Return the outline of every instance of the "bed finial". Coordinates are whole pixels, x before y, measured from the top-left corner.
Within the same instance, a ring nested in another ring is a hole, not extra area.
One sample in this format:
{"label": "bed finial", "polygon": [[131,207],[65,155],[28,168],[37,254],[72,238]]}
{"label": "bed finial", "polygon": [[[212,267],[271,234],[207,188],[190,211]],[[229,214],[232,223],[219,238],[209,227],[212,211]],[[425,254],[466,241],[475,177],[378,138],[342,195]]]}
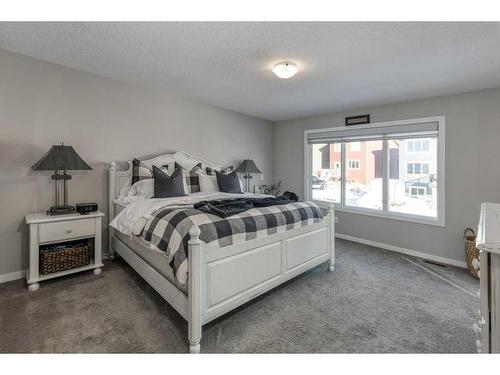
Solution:
{"label": "bed finial", "polygon": [[194,226],[189,230],[190,240],[191,241],[196,241],[196,243],[198,243],[200,234],[201,234],[201,231],[198,226]]}

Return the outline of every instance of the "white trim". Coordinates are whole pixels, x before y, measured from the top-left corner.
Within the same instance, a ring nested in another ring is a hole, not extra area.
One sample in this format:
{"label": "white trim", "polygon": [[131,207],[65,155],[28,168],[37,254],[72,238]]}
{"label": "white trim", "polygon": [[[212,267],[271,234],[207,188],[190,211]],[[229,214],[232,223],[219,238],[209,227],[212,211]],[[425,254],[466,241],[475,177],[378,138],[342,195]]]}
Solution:
{"label": "white trim", "polygon": [[[388,140],[383,140],[382,149],[382,167],[383,165],[382,172],[383,173],[382,180],[382,189],[383,187],[382,196],[382,211],[387,212],[389,211],[389,199],[390,191],[389,193],[390,183],[390,151],[388,143]],[[384,166],[388,166],[385,169]]]}
{"label": "white trim", "polygon": [[25,271],[16,271],[14,272],[3,274],[0,275],[0,284],[3,283],[15,280],[22,279],[25,277],[26,273]]}
{"label": "white trim", "polygon": [[350,206],[342,206],[337,202],[329,201],[313,200],[313,202],[322,208],[326,209],[328,205],[333,203],[335,206],[335,211],[341,212],[345,212],[353,214],[361,214],[361,215],[377,217],[392,220],[396,220],[414,223],[437,226],[444,227],[445,225],[439,222],[437,218],[402,213],[394,211],[385,211],[374,209],[360,207]]}
{"label": "white trim", "polygon": [[439,256],[414,250],[401,247],[378,242],[364,239],[340,233],[336,233],[336,237],[342,239],[363,244],[403,254],[412,256],[445,264],[450,265],[456,266],[462,268],[467,268],[466,263],[453,259]]}
{"label": "white trim", "polygon": [[[445,227],[445,193],[446,189],[445,180],[445,135],[446,115],[428,117],[402,120],[382,122],[356,126],[356,129],[375,128],[379,127],[403,125],[433,122],[437,122],[439,127],[439,132],[437,138],[437,158],[436,173],[439,182],[437,200],[437,218],[416,215],[396,213],[389,211],[353,208],[335,204],[336,210],[341,211],[378,217],[437,226]],[[328,131],[338,131],[345,130],[345,126],[340,127],[324,128],[304,131],[304,196],[306,200],[312,200],[312,190],[309,186],[310,177],[312,174],[312,148],[307,141],[308,134],[313,133],[320,133]],[[345,185],[345,172],[347,167],[345,147],[345,143],[342,143],[342,174],[342,185]],[[314,201],[321,206],[325,203],[332,203],[328,202]],[[345,194],[344,189],[341,189],[341,195]],[[345,202],[345,197],[342,195],[342,202]]]}
{"label": "white trim", "polygon": [[[305,173],[304,184],[304,195],[306,200],[310,200],[312,197],[312,187],[311,183],[312,171],[312,147],[309,147],[307,140],[307,132],[304,132],[304,169]],[[343,170],[345,168],[342,168],[342,172]],[[344,153],[340,154],[343,155]]]}

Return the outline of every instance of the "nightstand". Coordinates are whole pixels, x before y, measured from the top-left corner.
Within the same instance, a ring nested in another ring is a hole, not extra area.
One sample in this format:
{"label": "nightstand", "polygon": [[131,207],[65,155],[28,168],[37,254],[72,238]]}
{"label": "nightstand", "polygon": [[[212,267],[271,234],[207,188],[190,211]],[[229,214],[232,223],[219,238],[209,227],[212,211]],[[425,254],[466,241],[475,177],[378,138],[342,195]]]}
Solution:
{"label": "nightstand", "polygon": [[[36,213],[26,215],[25,220],[29,227],[29,267],[27,271],[27,282],[29,291],[36,291],[39,287],[39,282],[54,278],[71,274],[83,271],[92,270],[95,275],[100,274],[103,266],[101,256],[101,220],[104,214],[98,211],[85,215],[75,214],[54,216],[50,216],[45,213]],[[92,241],[93,254],[91,254],[90,263],[81,267],[48,274],[40,274],[40,247],[53,244],[62,244],[78,240],[87,240]]]}

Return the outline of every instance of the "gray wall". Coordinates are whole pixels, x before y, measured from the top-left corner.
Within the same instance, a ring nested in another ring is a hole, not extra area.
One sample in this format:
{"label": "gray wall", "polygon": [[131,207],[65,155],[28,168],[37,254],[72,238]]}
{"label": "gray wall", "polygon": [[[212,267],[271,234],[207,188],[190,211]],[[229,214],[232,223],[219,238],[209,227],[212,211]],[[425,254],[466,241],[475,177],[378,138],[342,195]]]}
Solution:
{"label": "gray wall", "polygon": [[134,157],[141,158],[181,150],[221,164],[236,164],[244,158],[253,158],[263,173],[266,181],[273,181],[273,127],[271,123],[232,112],[183,100],[166,93],[154,92],[130,86],[111,80],[25,57],[0,50],[0,275],[25,269],[27,265],[27,233],[23,218],[26,213],[46,210],[52,202],[53,187],[48,174],[30,171],[30,166],[43,156],[50,146],[62,142],[74,146],[77,151],[95,169],[88,172],[75,172],[70,183],[70,203],[96,201],[103,211],[107,211],[107,175],[106,164],[114,160],[128,160]]}
{"label": "gray wall", "polygon": [[304,130],[343,125],[345,116],[370,113],[372,122],[377,122],[440,115],[446,115],[446,228],[339,212],[339,221],[336,232],[369,240],[406,248],[456,260],[464,261],[462,234],[465,227],[477,228],[480,204],[485,201],[500,202],[500,88],[458,95],[407,102],[370,108],[362,108],[347,112],[331,114],[275,123],[275,166],[276,178],[283,181],[283,187],[303,195],[304,161],[304,149],[303,142]]}

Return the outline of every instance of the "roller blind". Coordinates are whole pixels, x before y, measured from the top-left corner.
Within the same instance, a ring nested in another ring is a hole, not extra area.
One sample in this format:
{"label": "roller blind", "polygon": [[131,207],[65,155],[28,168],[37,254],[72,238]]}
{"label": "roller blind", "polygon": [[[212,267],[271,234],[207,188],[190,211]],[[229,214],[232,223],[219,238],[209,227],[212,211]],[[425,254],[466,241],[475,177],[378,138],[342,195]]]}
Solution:
{"label": "roller blind", "polygon": [[355,126],[347,127],[337,130],[329,130],[314,132],[307,133],[307,142],[310,144],[331,143],[374,140],[393,139],[427,138],[436,137],[439,131],[438,122],[428,122],[424,123],[418,123],[399,125],[377,126],[362,128],[356,128]]}

